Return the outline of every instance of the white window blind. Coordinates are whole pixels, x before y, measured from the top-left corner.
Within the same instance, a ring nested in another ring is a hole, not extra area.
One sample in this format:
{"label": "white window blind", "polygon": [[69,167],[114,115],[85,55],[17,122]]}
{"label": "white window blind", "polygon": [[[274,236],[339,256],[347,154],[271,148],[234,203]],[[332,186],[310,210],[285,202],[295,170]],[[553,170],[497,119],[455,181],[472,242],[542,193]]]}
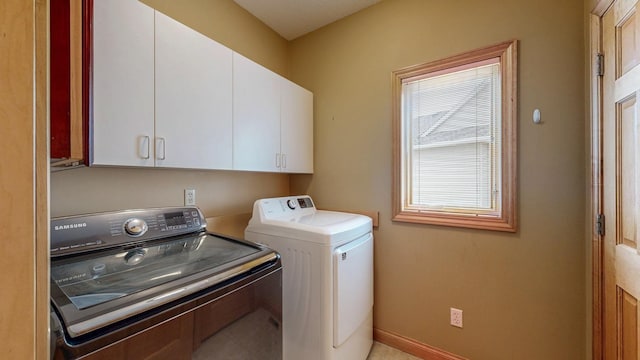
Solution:
{"label": "white window blind", "polygon": [[458,211],[467,212],[471,210],[477,214],[494,214],[500,212],[501,147],[501,90],[499,58],[441,72],[424,75],[417,79],[407,79],[402,85],[402,105],[404,188],[405,207],[433,211]]}

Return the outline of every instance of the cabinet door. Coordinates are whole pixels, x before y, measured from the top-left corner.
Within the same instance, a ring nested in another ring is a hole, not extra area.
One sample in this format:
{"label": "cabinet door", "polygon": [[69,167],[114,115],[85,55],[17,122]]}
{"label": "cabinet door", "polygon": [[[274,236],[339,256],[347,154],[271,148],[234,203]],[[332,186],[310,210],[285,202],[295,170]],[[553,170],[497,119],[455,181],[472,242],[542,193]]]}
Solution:
{"label": "cabinet door", "polygon": [[268,171],[279,171],[280,135],[280,84],[278,75],[234,52],[233,60],[233,168],[237,170]]}
{"label": "cabinet door", "polygon": [[156,120],[156,166],[187,168],[222,169],[232,169],[232,51],[216,42],[161,13],[156,12],[156,56],[155,60]]}
{"label": "cabinet door", "polygon": [[91,164],[137,166],[154,166],[153,146],[154,126],[154,10],[140,2],[129,0],[110,0],[108,1],[94,1],[93,12],[93,45],[92,64],[93,68],[92,97],[93,109],[91,131]]}
{"label": "cabinet door", "polygon": [[296,173],[313,173],[313,94],[309,91],[286,79],[282,78],[281,115],[281,151],[282,155],[281,166],[283,172]]}
{"label": "cabinet door", "polygon": [[50,90],[49,108],[50,124],[50,158],[70,158],[71,152],[70,135],[71,131],[70,120],[71,104],[70,100],[71,96],[71,66],[70,7],[70,2],[66,1],[50,1],[50,30],[49,34],[50,44],[49,64],[51,69],[49,82]]}

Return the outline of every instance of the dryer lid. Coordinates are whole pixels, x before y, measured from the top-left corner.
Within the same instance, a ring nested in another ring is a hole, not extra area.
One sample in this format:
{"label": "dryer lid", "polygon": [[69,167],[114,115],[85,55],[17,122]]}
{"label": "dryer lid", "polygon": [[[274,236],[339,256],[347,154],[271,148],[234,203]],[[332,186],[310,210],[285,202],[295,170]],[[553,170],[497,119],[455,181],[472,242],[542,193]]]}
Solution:
{"label": "dryer lid", "polygon": [[295,196],[260,200],[255,202],[253,214],[245,233],[247,238],[251,241],[252,233],[256,233],[297,239],[321,243],[330,244],[354,239],[372,230],[372,219],[364,215],[322,210],[317,210],[309,196]]}

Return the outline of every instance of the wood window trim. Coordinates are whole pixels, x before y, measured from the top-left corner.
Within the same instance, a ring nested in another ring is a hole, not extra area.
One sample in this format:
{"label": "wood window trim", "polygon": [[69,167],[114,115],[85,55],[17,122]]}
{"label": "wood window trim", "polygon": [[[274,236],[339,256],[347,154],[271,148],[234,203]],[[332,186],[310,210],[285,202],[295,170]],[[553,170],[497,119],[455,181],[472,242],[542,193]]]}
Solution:
{"label": "wood window trim", "polygon": [[[392,181],[393,221],[479,229],[512,232],[517,232],[517,118],[517,51],[518,40],[513,40],[428,63],[413,66],[392,72],[393,152],[393,177]],[[403,79],[415,78],[425,73],[431,73],[448,69],[462,67],[468,64],[486,60],[499,57],[502,70],[501,78],[502,92],[502,176],[502,209],[500,217],[488,217],[449,213],[403,210],[402,181],[402,134],[401,99]]]}

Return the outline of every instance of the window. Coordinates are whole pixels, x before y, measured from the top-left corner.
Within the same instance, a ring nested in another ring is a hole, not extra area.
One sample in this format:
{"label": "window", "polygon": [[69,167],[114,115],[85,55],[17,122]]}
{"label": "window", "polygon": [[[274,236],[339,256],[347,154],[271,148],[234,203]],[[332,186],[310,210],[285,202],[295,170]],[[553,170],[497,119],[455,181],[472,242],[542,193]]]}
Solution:
{"label": "window", "polygon": [[517,84],[517,41],[511,41],[449,58],[396,71],[393,84],[394,148],[393,221],[399,221],[516,232],[516,124]]}

